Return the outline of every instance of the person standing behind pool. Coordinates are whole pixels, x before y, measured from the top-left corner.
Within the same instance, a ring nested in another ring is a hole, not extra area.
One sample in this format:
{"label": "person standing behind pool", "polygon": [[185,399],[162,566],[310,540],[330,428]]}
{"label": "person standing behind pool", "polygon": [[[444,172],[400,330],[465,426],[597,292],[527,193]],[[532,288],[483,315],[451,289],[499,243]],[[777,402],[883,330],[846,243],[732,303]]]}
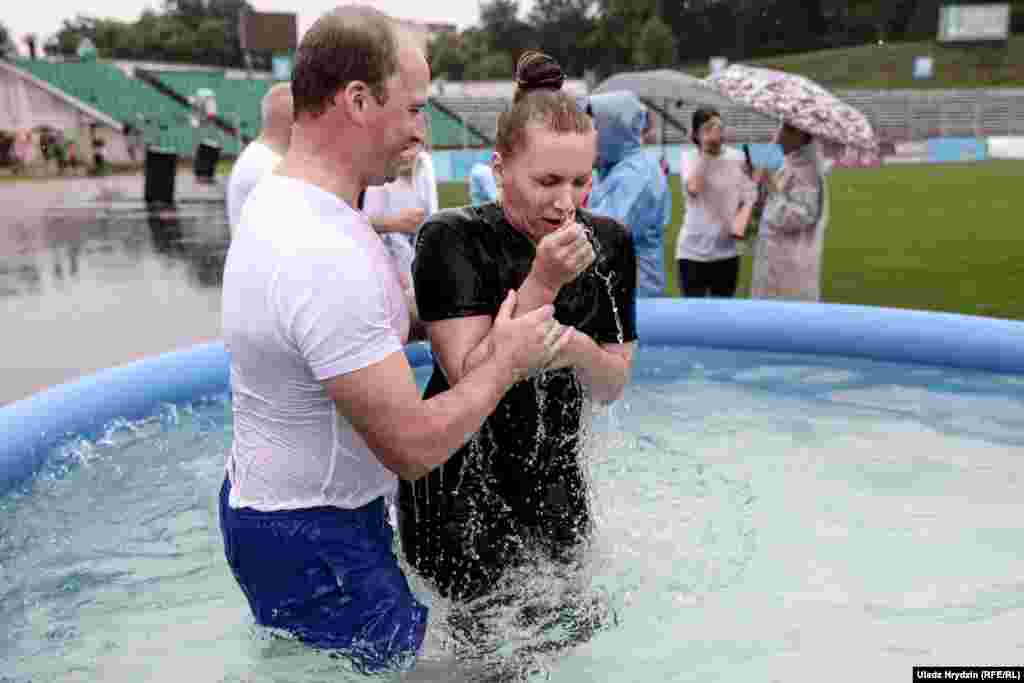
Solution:
{"label": "person standing behind pool", "polygon": [[229,224],[232,235],[236,233],[241,211],[245,201],[260,179],[280,162],[289,145],[293,120],[291,87],[289,83],[278,83],[271,87],[264,96],[261,103],[261,130],[259,136],[248,144],[239,156],[232,168],[227,187],[227,205]]}
{"label": "person standing behind pool", "polygon": [[753,265],[751,297],[809,301],[820,301],[821,260],[824,237],[828,221],[827,166],[812,135],[784,123],[776,133],[776,143],[782,147],[785,159],[782,167],[775,175],[764,169],[755,169],[752,174],[754,181],[764,188],[766,193],[760,221]]}
{"label": "person standing behind pool", "polygon": [[[642,143],[646,146],[653,146],[658,144],[660,137],[657,129],[658,120],[654,113],[649,108],[647,111],[647,122],[644,130],[642,134]],[[667,178],[670,174],[670,168],[662,148],[662,154],[659,158],[659,166]]]}
{"label": "person standing behind pool", "polygon": [[569,558],[587,537],[592,523],[581,457],[587,393],[601,403],[619,398],[630,376],[635,340],[635,259],[629,234],[619,222],[578,209],[595,160],[596,137],[591,120],[561,88],[565,78],[555,60],[536,51],[523,54],[516,68],[517,89],[512,107],[499,118],[493,163],[502,201],[440,212],[421,228],[414,271],[417,300],[434,351],[434,368],[424,395],[429,397],[462,384],[480,361],[489,357],[493,322],[506,288],[518,289],[516,317],[553,302],[559,322],[576,327],[564,350],[542,376],[519,382],[490,414],[478,434],[447,463],[420,481],[401,483],[399,501],[402,546],[407,560],[445,595],[463,604],[495,590],[506,570],[521,565],[535,551],[553,559]]}
{"label": "person standing behind pool", "polygon": [[388,16],[367,7],[348,5],[321,16],[304,35],[296,53],[292,84],[296,120],[290,146],[281,163],[258,183],[243,207],[237,235],[229,248],[223,282],[223,332],[230,358],[233,434],[219,506],[225,556],[258,624],[279,629],[312,646],[338,651],[367,672],[408,665],[422,643],[428,610],[415,599],[394,555],[386,499],[396,494],[397,478],[417,479],[445,462],[480,426],[511,385],[557,357],[572,335],[553,320],[550,304],[512,320],[518,297],[504,292],[490,336],[490,353],[452,389],[422,401],[404,350],[409,318],[395,266],[367,218],[353,207],[364,188],[394,176],[400,152],[420,141],[430,73],[423,52]]}
{"label": "person standing behind pool", "polygon": [[682,152],[680,178],[686,202],[685,221],[678,235],[676,250],[680,290],[684,297],[734,297],[737,288],[740,258],[736,241],[743,238],[756,198],[756,187],[747,175],[742,154],[725,147],[722,141],[723,126],[720,114],[712,108],[698,108],[692,116],[692,139],[696,147]]}
{"label": "person standing behind pool", "polygon": [[423,221],[438,210],[438,196],[435,173],[431,157],[421,142],[401,152],[396,178],[383,185],[368,187],[361,196],[358,208],[368,214],[371,223],[380,236],[397,267],[401,283],[410,312],[410,340],[424,340],[423,328],[416,308],[411,269],[414,258],[414,240]]}
{"label": "person standing behind pool", "polygon": [[371,223],[379,234],[398,265],[404,286],[411,288],[411,267],[414,255],[413,243],[419,228],[427,217],[437,212],[439,206],[436,180],[432,159],[421,142],[401,152],[397,178],[383,185],[367,187],[362,209],[370,218]]}
{"label": "person standing behind pool", "polygon": [[606,93],[590,96],[588,110],[592,113],[598,134],[598,177],[587,201],[587,208],[593,213],[614,218],[624,224],[631,234],[637,261],[637,295],[643,297],[662,297],[665,287],[664,230],[671,218],[672,197],[666,176],[659,163],[650,157],[642,147],[644,132],[647,128],[648,111],[635,94],[623,91]]}

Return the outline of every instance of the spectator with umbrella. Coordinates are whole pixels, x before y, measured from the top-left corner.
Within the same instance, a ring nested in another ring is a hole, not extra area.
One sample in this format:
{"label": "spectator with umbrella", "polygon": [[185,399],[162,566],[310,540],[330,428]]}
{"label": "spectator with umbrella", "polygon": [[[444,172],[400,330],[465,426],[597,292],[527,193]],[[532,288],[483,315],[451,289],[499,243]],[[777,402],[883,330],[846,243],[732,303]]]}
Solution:
{"label": "spectator with umbrella", "polygon": [[734,65],[705,79],[708,86],[741,105],[782,120],[775,140],[782,148],[785,160],[781,169],[773,174],[763,169],[751,169],[751,176],[763,191],[763,204],[753,267],[751,297],[810,301],[820,301],[820,262],[828,219],[827,166],[818,141],[828,141],[845,147],[847,159],[870,162],[877,157],[877,140],[865,116],[815,83],[803,77],[774,70]]}

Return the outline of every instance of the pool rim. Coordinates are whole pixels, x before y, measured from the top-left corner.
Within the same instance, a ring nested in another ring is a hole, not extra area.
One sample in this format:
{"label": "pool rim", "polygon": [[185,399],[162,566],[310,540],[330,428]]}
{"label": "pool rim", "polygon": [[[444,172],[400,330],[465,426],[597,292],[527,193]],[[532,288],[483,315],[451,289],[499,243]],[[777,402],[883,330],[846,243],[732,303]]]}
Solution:
{"label": "pool rim", "polygon": [[[1024,322],[957,314],[853,305],[730,299],[661,299],[640,299],[637,303],[637,328],[642,346],[680,346],[847,357],[920,365],[1024,375]],[[45,390],[0,408],[0,495],[38,471],[47,456],[70,438],[95,439],[116,419],[137,420],[155,414],[161,407],[229,393],[229,356],[222,342],[208,342],[109,368]],[[432,356],[426,343],[408,344],[406,354],[414,368],[432,363]]]}

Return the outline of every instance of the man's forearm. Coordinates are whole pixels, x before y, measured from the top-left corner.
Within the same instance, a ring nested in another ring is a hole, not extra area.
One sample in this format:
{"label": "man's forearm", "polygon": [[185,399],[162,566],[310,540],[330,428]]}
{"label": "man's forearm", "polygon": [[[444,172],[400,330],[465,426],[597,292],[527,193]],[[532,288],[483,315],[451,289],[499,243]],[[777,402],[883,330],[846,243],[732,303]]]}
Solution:
{"label": "man's forearm", "polygon": [[419,419],[413,420],[407,429],[403,429],[405,442],[400,449],[404,452],[417,454],[415,461],[405,460],[399,476],[407,480],[418,479],[444,463],[477,433],[485,420],[495,409],[509,387],[519,379],[518,373],[504,363],[492,357],[470,372],[449,390],[424,401]]}
{"label": "man's forearm", "polygon": [[406,234],[414,234],[416,230],[411,230],[406,227],[403,220],[400,216],[390,216],[378,215],[369,217],[371,224],[377,233],[390,233],[394,232]]}

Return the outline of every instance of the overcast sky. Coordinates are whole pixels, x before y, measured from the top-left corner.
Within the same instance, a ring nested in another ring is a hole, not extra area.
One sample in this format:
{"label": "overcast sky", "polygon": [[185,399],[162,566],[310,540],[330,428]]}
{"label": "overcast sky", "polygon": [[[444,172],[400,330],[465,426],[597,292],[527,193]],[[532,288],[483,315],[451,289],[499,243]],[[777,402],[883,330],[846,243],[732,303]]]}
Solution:
{"label": "overcast sky", "polygon": [[[20,39],[26,33],[34,32],[40,36],[40,45],[58,30],[63,20],[73,18],[80,13],[98,17],[131,21],[136,19],[147,6],[157,8],[163,5],[159,0],[91,0],[85,5],[79,0],[4,0],[0,15],[0,20],[11,32],[21,51],[25,49]],[[403,18],[456,23],[460,29],[477,22],[479,14],[478,0],[355,0],[364,4],[371,4],[396,17]],[[349,4],[350,0],[249,0],[256,11],[297,12],[300,36],[322,12],[340,4]],[[529,0],[520,0],[520,7],[525,11],[529,6]]]}

